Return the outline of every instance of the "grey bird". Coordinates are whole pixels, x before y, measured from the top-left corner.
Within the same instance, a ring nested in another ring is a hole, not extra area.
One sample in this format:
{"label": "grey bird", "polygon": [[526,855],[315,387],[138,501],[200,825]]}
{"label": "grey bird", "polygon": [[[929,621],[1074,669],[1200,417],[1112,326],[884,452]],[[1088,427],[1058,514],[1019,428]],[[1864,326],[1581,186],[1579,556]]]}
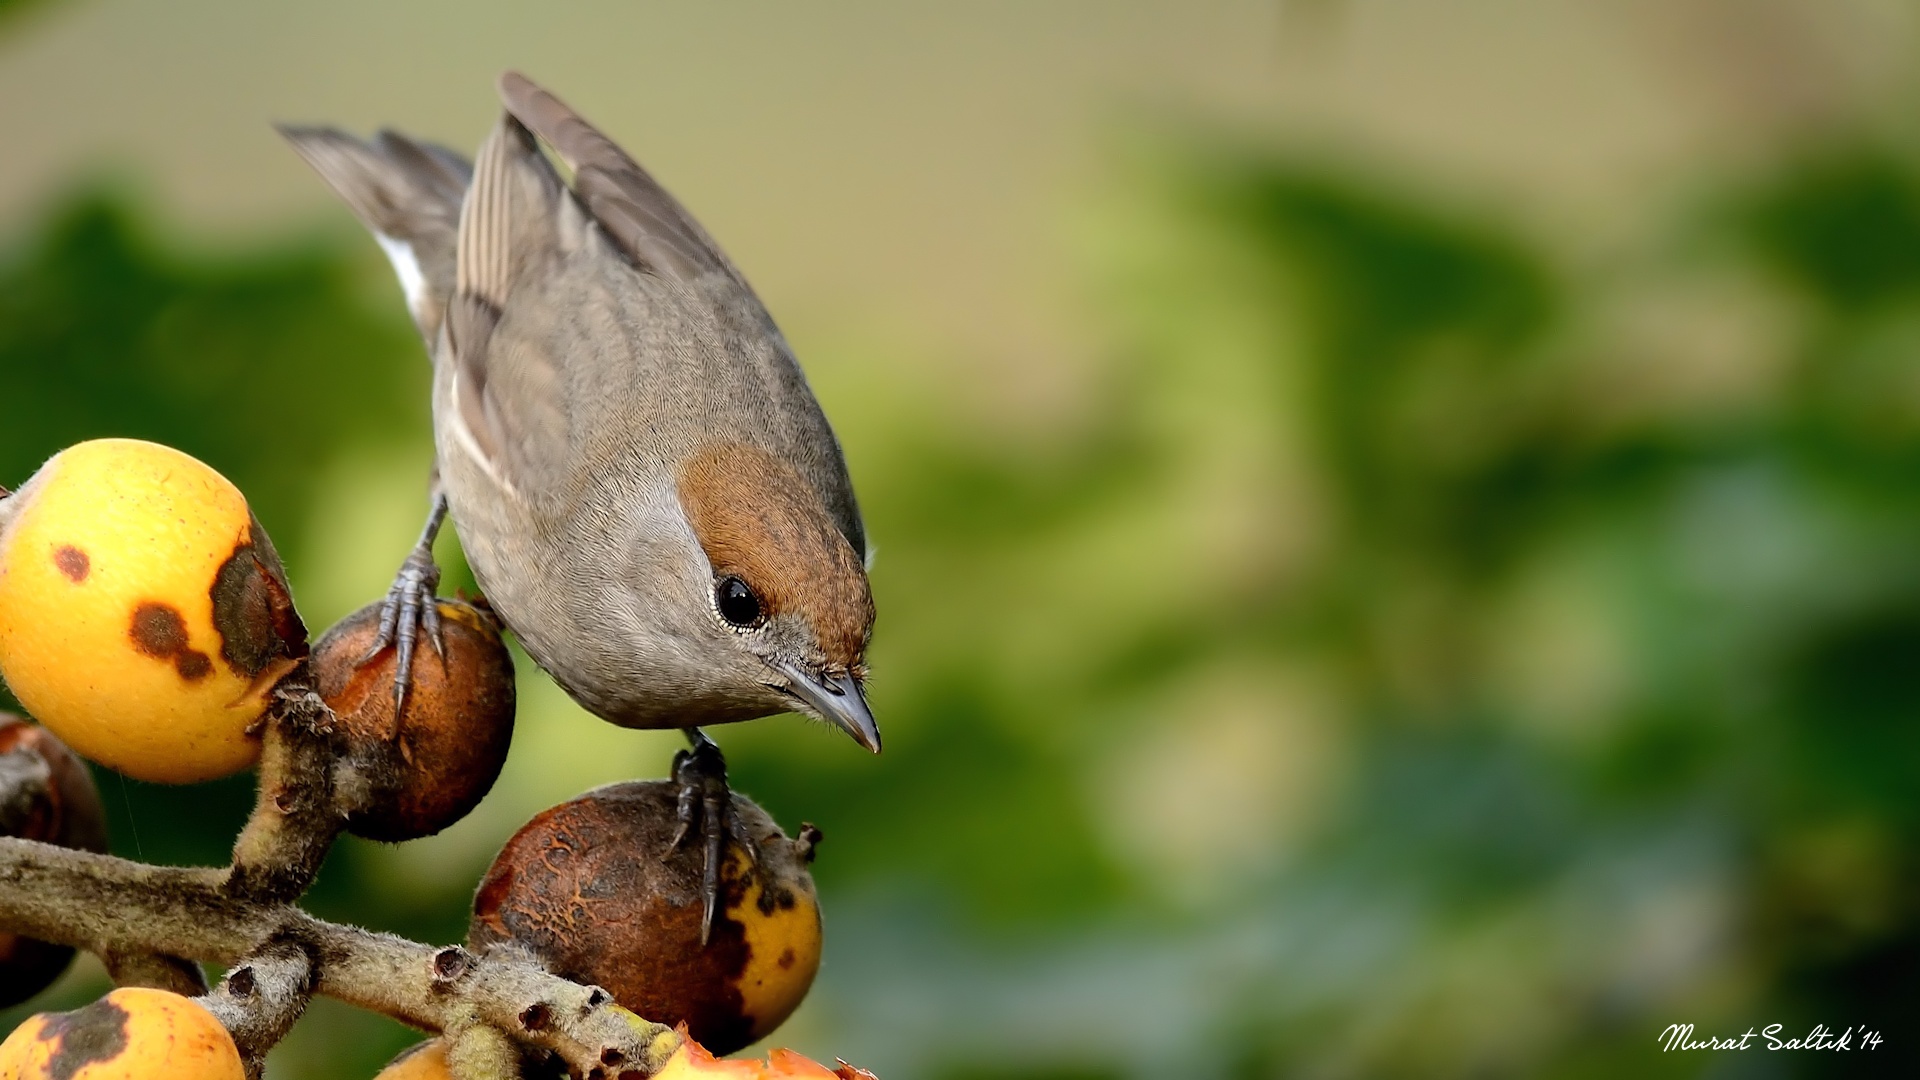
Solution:
{"label": "grey bird", "polygon": [[[832,723],[877,754],[881,737],[865,700],[865,657],[875,613],[864,565],[865,532],[839,445],[784,338],[739,271],[687,211],[622,150],[555,97],[511,71],[498,84],[505,111],[470,165],[456,153],[385,130],[366,142],[329,128],[281,127],[282,133],[370,229],[391,260],[432,359],[436,465],[428,523],[384,603],[380,648],[397,649],[396,693],[403,701],[418,639],[438,648],[432,540],[449,512],[483,593],[534,660],[589,712],[622,727],[686,729],[692,748],[675,757],[682,786],[680,847],[697,828],[705,840],[709,923],[728,823],[724,760],[699,727],[797,710]],[[567,165],[570,185],[541,150],[542,141]]]}

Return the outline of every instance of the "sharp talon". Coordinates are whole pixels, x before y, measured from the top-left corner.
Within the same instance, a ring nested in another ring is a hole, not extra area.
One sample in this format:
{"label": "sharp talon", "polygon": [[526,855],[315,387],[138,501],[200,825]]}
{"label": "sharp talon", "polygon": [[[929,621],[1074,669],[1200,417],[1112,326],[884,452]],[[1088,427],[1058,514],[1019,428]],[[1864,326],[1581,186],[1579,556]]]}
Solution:
{"label": "sharp talon", "polygon": [[711,930],[719,896],[719,885],[717,877],[717,863],[710,846],[708,861],[703,873],[703,889],[704,903],[700,942],[703,947],[709,943]]}
{"label": "sharp talon", "polygon": [[445,655],[441,619],[435,599],[430,596],[422,607],[422,627],[426,632],[426,639],[445,669]]}
{"label": "sharp talon", "polygon": [[363,667],[374,660],[377,656],[387,648],[390,643],[383,640],[376,636],[374,643],[369,648],[356,662],[355,667]]}
{"label": "sharp talon", "polygon": [[381,605],[377,632],[371,646],[358,662],[360,666],[371,663],[390,647],[395,650],[394,697],[396,716],[403,710],[409,693],[415,652],[422,639],[445,664],[441,621],[437,608],[436,593],[440,575],[431,553],[431,536],[439,521],[436,515],[421,543],[403,563]]}
{"label": "sharp talon", "polygon": [[668,853],[677,852],[685,846],[692,833],[695,818],[693,788],[683,788],[680,795],[679,808],[679,826],[669,846]]}
{"label": "sharp talon", "polygon": [[702,906],[701,945],[708,944],[720,907],[729,840],[738,842],[745,851],[750,872],[758,863],[758,854],[742,823],[731,813],[731,793],[727,785],[725,760],[718,747],[696,729],[689,732],[694,748],[676,753],[671,774],[679,789],[676,810],[679,825],[665,854],[670,855],[693,845],[696,835],[700,842]]}
{"label": "sharp talon", "polygon": [[749,873],[758,867],[758,858],[757,847],[745,830],[744,825],[729,815],[730,828],[729,833],[732,839],[740,846],[746,857]]}
{"label": "sharp talon", "polygon": [[704,900],[701,943],[704,947],[708,942],[721,888],[720,873],[725,855],[725,843],[731,830],[722,821],[723,809],[722,794],[709,790],[703,802],[705,833],[705,863],[702,876],[702,889]]}
{"label": "sharp talon", "polygon": [[412,653],[411,643],[403,640],[399,647],[394,684],[395,716],[400,716],[403,711],[411,679]]}

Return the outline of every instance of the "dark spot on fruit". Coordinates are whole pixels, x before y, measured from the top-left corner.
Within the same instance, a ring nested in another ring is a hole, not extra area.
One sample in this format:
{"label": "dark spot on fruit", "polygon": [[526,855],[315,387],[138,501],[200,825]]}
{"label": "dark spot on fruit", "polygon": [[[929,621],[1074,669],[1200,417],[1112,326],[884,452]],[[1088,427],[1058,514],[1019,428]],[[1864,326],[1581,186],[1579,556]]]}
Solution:
{"label": "dark spot on fruit", "polygon": [[190,683],[209,676],[213,669],[211,660],[205,653],[188,647],[188,633],[183,619],[177,609],[165,604],[146,602],[135,608],[130,634],[135,645],[142,653],[156,659],[172,660],[179,676]]}
{"label": "dark spot on fruit", "polygon": [[251,517],[248,536],[219,568],[210,591],[215,627],[221,638],[221,658],[242,677],[252,679],[276,661],[307,654],[307,630],[295,610],[282,563],[263,528]]}
{"label": "dark spot on fruit", "polygon": [[90,559],[86,552],[71,545],[63,545],[54,552],[53,559],[58,569],[73,582],[80,583],[86,579],[90,571]]}
{"label": "dark spot on fruit", "polygon": [[797,959],[796,954],[792,948],[788,946],[777,960],[777,965],[783,970],[792,968]]}
{"label": "dark spot on fruit", "polygon": [[188,637],[186,627],[181,615],[173,606],[152,602],[144,602],[134,609],[130,632],[134,645],[145,655],[158,659],[170,659],[187,647]]}
{"label": "dark spot on fruit", "polygon": [[48,1076],[54,1080],[70,1080],[86,1066],[113,1060],[126,1049],[128,1014],[117,1004],[103,998],[78,1010],[50,1017],[40,1034],[41,1040],[56,1042],[48,1063]]}
{"label": "dark spot on fruit", "polygon": [[797,898],[791,890],[776,884],[763,888],[757,899],[757,907],[763,915],[772,915],[777,911],[793,909],[797,903]]}

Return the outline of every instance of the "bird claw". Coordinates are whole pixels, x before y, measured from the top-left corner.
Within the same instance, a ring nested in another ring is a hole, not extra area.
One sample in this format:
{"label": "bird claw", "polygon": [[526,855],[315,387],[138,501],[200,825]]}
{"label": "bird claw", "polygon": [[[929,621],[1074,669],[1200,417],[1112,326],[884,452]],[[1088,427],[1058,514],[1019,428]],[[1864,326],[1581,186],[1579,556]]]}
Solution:
{"label": "bird claw", "polygon": [[394,694],[396,719],[404,706],[410,684],[415,649],[425,630],[424,638],[437,656],[444,657],[441,617],[436,603],[440,572],[429,545],[417,548],[407,557],[382,603],[377,634],[371,646],[358,662],[362,667],[391,646],[396,651]]}
{"label": "bird claw", "polygon": [[672,772],[674,781],[680,786],[677,809],[678,827],[663,857],[683,850],[698,839],[703,849],[701,944],[708,943],[722,890],[721,874],[725,864],[727,840],[735,840],[747,857],[749,875],[759,865],[756,846],[733,814],[724,758],[716,744],[702,737],[691,750],[681,750],[675,755]]}

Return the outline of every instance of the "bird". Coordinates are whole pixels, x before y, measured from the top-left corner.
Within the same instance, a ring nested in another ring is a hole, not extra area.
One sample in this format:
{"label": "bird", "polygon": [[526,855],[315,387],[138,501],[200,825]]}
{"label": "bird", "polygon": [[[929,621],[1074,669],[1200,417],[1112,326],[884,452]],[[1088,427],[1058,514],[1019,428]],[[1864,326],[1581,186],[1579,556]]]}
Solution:
{"label": "bird", "polygon": [[684,730],[690,747],[676,754],[680,825],[673,850],[704,839],[705,938],[711,927],[725,842],[733,834],[724,756],[704,727],[796,711],[833,724],[876,755],[882,742],[865,694],[875,607],[866,570],[867,537],[841,447],[787,342],[745,278],[691,214],[613,141],[532,80],[509,70],[496,81],[503,110],[471,162],[452,150],[385,129],[366,141],[331,127],[279,125],[280,132],[350,208],[388,256],[431,359],[435,457],[426,523],[382,603],[381,632],[369,657],[394,649],[396,703],[403,705],[419,643],[438,651],[436,536],[449,513],[483,595],[537,665],[589,713],[624,728]]}

